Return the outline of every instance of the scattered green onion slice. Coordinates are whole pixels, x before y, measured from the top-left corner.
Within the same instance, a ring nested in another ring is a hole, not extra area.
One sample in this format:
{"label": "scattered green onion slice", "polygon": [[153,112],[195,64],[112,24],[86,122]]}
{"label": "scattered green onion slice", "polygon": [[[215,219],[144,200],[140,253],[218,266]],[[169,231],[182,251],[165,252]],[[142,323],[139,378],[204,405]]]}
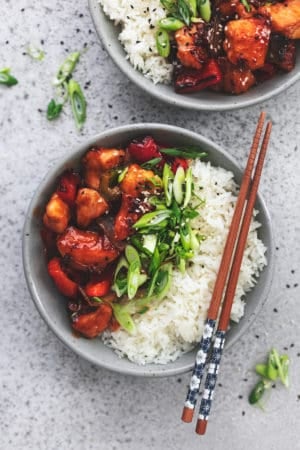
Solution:
{"label": "scattered green onion slice", "polygon": [[169,56],[170,50],[170,40],[167,31],[163,30],[164,29],[159,29],[156,33],[156,45],[159,55],[165,58]]}
{"label": "scattered green onion slice", "polygon": [[67,57],[60,67],[56,76],[56,77],[53,82],[54,85],[57,86],[61,84],[66,81],[68,81],[73,72],[78,61],[80,57],[80,52],[73,52]]}
{"label": "scattered green onion slice", "polygon": [[79,85],[75,80],[71,79],[68,83],[68,91],[72,109],[73,115],[77,128],[81,129],[86,119],[86,101],[82,91]]}
{"label": "scattered green onion slice", "polygon": [[10,87],[17,84],[18,82],[18,81],[15,77],[10,74],[10,69],[8,68],[4,68],[0,70],[0,84],[6,85],[6,86]]}
{"label": "scattered green onion slice", "polygon": [[33,46],[34,45],[29,45],[27,49],[27,55],[31,57],[32,59],[36,60],[41,61],[44,59],[45,55],[44,51]]}
{"label": "scattered green onion slice", "polygon": [[271,386],[271,382],[263,378],[258,382],[251,392],[249,396],[249,403],[253,405],[259,403],[263,396],[267,388],[268,390]]}
{"label": "scattered green onion slice", "polygon": [[133,263],[137,263],[137,264],[139,268],[141,267],[141,263],[139,255],[136,249],[131,245],[127,245],[125,249],[125,256],[129,264]]}
{"label": "scattered green onion slice", "polygon": [[49,103],[47,109],[47,119],[50,120],[50,121],[55,119],[58,118],[62,110],[64,104],[58,103],[57,104],[53,98]]}

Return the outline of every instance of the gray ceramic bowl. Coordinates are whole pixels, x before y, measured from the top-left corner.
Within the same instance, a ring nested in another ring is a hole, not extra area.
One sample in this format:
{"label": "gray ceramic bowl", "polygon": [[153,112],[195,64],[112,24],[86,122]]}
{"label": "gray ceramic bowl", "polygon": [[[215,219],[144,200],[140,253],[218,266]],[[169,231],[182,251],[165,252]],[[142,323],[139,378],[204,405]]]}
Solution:
{"label": "gray ceramic bowl", "polygon": [[[43,247],[40,237],[41,220],[42,210],[56,186],[58,176],[67,168],[75,167],[83,154],[94,145],[111,146],[122,145],[139,136],[151,135],[160,142],[166,142],[171,145],[197,145],[209,153],[209,159],[213,165],[221,166],[234,172],[237,183],[241,180],[242,171],[230,156],[219,147],[204,137],[187,130],[173,126],[157,124],[135,124],[121,127],[104,132],[90,139],[66,155],[62,160],[58,161],[39,186],[29,207],[26,218],[23,235],[23,257],[25,274],[29,289],[35,304],[42,317],[59,339],[71,349],[94,364],[108,369],[126,374],[145,376],[164,376],[182,373],[192,368],[195,356],[195,351],[187,353],[174,362],[164,365],[155,365],[139,366],[125,359],[121,359],[109,348],[105,347],[99,339],[89,340],[73,336],[65,306],[65,301],[57,291],[47,273],[46,262],[43,258]],[[268,264],[260,275],[257,285],[246,297],[247,304],[245,315],[238,325],[233,325],[228,334],[227,348],[231,347],[247,329],[257,314],[266,299],[270,285],[274,257],[273,242],[270,220],[266,207],[260,195],[256,206],[259,211],[258,219],[261,223],[260,236],[268,249],[267,254]]]}
{"label": "gray ceramic bowl", "polygon": [[247,92],[239,96],[232,96],[220,93],[216,93],[208,91],[204,91],[193,94],[179,94],[175,93],[173,87],[169,85],[155,84],[146,78],[136,70],[132,66],[126,58],[125,52],[118,39],[119,28],[114,26],[112,22],[104,14],[99,4],[98,0],[89,0],[89,6],[96,30],[106,50],[116,64],[130,80],[148,93],[156,98],[173,106],[206,111],[220,111],[231,110],[245,107],[262,102],[278,94],[286,89],[300,79],[300,46],[298,45],[296,66],[292,72],[278,76],[257,86],[252,88]]}

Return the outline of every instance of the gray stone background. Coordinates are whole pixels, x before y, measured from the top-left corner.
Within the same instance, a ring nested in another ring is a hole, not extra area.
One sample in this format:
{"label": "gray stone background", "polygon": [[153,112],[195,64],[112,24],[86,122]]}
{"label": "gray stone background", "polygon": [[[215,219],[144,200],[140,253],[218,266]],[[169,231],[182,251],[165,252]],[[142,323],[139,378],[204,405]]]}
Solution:
{"label": "gray stone background", "polygon": [[[261,105],[234,112],[209,114],[183,110],[175,110],[150,98],[130,83],[115,66],[103,49],[94,31],[86,1],[56,0],[2,0],[0,22],[0,67],[10,66],[20,84],[10,89],[0,86],[0,147],[1,173],[0,216],[1,250],[0,254],[1,280],[0,327],[1,332],[0,357],[0,450],[17,449],[86,449],[117,450],[166,449],[182,450],[211,449],[250,450],[300,449],[299,432],[300,408],[300,317],[299,296],[300,258],[299,231],[300,215],[299,104],[300,84],[291,87],[288,91]],[[179,125],[201,133],[221,145],[243,165],[257,118],[263,108],[274,123],[272,139],[261,187],[273,220],[276,242],[276,272],[268,300],[252,328],[224,357],[213,411],[206,437],[201,438],[194,433],[194,425],[185,425],[179,420],[190,374],[164,379],[141,379],[123,376],[94,367],[66,349],[47,328],[33,305],[24,280],[21,255],[21,232],[28,204],[41,179],[55,161],[87,137],[113,126],[133,122],[161,122]],[[76,131],[70,111],[66,109],[59,121],[51,123],[45,119],[45,109],[52,95],[51,81],[60,63],[68,52],[86,48],[77,69],[77,79],[84,85],[88,106],[87,122],[81,134]],[[291,386],[289,390],[278,387],[272,391],[265,412],[248,405],[247,396],[256,379],[253,369],[256,362],[263,359],[272,346],[289,353],[291,360]],[[43,49],[47,55],[43,62],[35,61],[24,54],[29,43]]]}

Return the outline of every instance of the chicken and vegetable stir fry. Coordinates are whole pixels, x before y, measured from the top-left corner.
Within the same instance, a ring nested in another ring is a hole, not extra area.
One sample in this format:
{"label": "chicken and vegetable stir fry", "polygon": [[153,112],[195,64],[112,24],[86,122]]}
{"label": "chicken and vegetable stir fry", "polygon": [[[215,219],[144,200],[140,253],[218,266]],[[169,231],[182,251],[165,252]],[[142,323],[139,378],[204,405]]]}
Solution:
{"label": "chicken and vegetable stir fry", "polygon": [[168,58],[174,64],[174,88],[178,93],[195,92],[206,88],[231,94],[240,94],[249,90],[252,86],[271,78],[277,73],[290,71],[295,67],[296,55],[296,40],[300,38],[300,0],[275,1],[249,0],[219,0],[211,1],[181,0],[177,1],[161,0],[162,4],[168,12],[168,16],[160,21],[157,33],[157,48],[161,55]]}
{"label": "chicken and vegetable stir fry", "polygon": [[199,214],[190,203],[193,195],[192,174],[189,165],[191,159],[203,156],[196,148],[168,148],[158,144],[150,135],[142,139],[132,141],[124,148],[92,148],[82,157],[79,171],[67,170],[60,176],[56,187],[44,209],[43,218],[42,237],[46,252],[48,272],[60,293],[67,297],[73,330],[88,338],[94,338],[107,329],[116,330],[120,325],[130,333],[135,328],[131,315],[145,313],[153,301],[160,301],[170,287],[172,266],[185,270],[185,265],[199,246],[200,239],[190,226],[190,221]]}

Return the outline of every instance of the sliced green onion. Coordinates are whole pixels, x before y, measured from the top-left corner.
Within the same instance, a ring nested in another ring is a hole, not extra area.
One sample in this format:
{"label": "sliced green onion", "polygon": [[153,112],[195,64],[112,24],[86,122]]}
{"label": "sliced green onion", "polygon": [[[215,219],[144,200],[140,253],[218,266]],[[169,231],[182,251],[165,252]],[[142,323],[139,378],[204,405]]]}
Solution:
{"label": "sliced green onion", "polygon": [[197,16],[197,0],[186,0],[187,5],[188,5],[192,16],[195,17]]}
{"label": "sliced green onion", "polygon": [[176,201],[179,205],[183,202],[183,194],[184,196],[183,190],[183,186],[185,179],[185,172],[182,166],[179,166],[175,174],[173,185],[173,191],[174,197]]}
{"label": "sliced green onion", "polygon": [[136,328],[131,316],[126,307],[126,305],[121,305],[116,303],[112,303],[113,312],[116,319],[123,329],[127,331],[130,334],[134,334]]}
{"label": "sliced green onion", "polygon": [[190,230],[190,226],[187,224],[182,224],[182,226],[180,228],[180,238],[182,245],[185,250],[190,250],[191,248]]}
{"label": "sliced green onion", "polygon": [[280,362],[279,371],[278,369],[280,379],[283,384],[287,387],[289,387],[289,376],[288,378],[290,360],[288,355],[284,354],[285,355],[280,356]]}
{"label": "sliced green onion", "polygon": [[53,98],[49,103],[47,109],[47,119],[50,120],[50,121],[55,119],[58,118],[62,110],[64,104],[58,103],[57,104]]}
{"label": "sliced green onion", "polygon": [[45,55],[44,51],[33,46],[34,45],[29,45],[27,49],[27,55],[31,57],[32,59],[36,60],[41,61],[44,59]]}
{"label": "sliced green onion", "polygon": [[255,370],[258,375],[260,375],[265,378],[268,378],[268,366],[265,364],[258,364],[255,366]]}
{"label": "sliced green onion", "polygon": [[251,12],[251,8],[247,0],[240,0],[241,3],[245,8],[247,12]]}
{"label": "sliced green onion", "polygon": [[67,57],[60,67],[56,76],[56,77],[53,82],[54,85],[57,86],[61,84],[66,81],[69,81],[70,76],[71,76],[80,57],[80,52],[73,52]]}
{"label": "sliced green onion", "polygon": [[127,279],[128,285],[127,290],[128,294],[128,298],[130,299],[134,298],[136,294],[139,287],[140,267],[139,261],[136,260],[129,264],[128,275]]}
{"label": "sliced green onion", "polygon": [[125,256],[129,264],[133,263],[137,263],[137,264],[139,268],[141,267],[141,263],[139,255],[136,249],[131,245],[127,245],[125,249]]}
{"label": "sliced green onion", "polygon": [[171,274],[172,270],[170,264],[166,264],[162,266],[156,271],[156,272],[153,277],[148,291],[148,297],[155,297],[156,300],[159,300],[163,298],[169,290],[171,282]]}
{"label": "sliced green onion", "polygon": [[147,250],[152,254],[153,254],[156,247],[157,241],[157,235],[153,234],[149,234],[147,235],[143,235],[143,248]]}
{"label": "sliced green onion", "polygon": [[174,11],[176,8],[176,2],[173,0],[160,0],[160,2],[165,9],[170,12]]}
{"label": "sliced green onion", "polygon": [[183,208],[186,208],[191,199],[192,191],[192,169],[189,167],[186,172],[185,177],[185,195],[183,204]]}
{"label": "sliced green onion", "polygon": [[182,19],[184,23],[188,26],[190,25],[191,15],[191,13],[189,5],[186,0],[178,0],[177,3],[178,11],[179,15]]}
{"label": "sliced green onion", "polygon": [[210,0],[198,0],[198,8],[200,15],[204,21],[209,22],[211,18],[211,5]]}
{"label": "sliced green onion", "polygon": [[274,349],[272,349],[269,355],[267,367],[267,378],[273,381],[274,381],[277,379],[279,372],[279,366],[280,362],[278,352]]}
{"label": "sliced green onion", "polygon": [[129,266],[129,265],[125,257],[121,257],[117,265],[114,276],[114,282],[112,286],[112,290],[116,292],[117,297],[120,297],[127,292],[127,274]]}
{"label": "sliced green onion", "polygon": [[186,24],[180,20],[176,18],[172,17],[168,17],[161,19],[158,23],[159,27],[164,30],[169,31],[176,31],[182,28]]}
{"label": "sliced green onion", "polygon": [[150,168],[154,167],[159,164],[162,160],[162,158],[158,157],[159,158],[154,158],[142,164],[141,165],[142,168]]}
{"label": "sliced green onion", "polygon": [[174,175],[172,171],[170,166],[166,163],[165,165],[164,163],[163,174],[163,183],[164,191],[166,199],[166,206],[170,206],[172,202],[172,195],[173,185]]}
{"label": "sliced green onion", "polygon": [[126,167],[125,167],[119,175],[118,178],[118,183],[121,183],[125,177],[126,174],[128,170],[128,166]]}
{"label": "sliced green onion", "polygon": [[189,146],[191,147],[177,148],[164,148],[160,149],[160,152],[169,156],[177,157],[181,157],[187,159],[191,159],[202,158],[207,156],[207,152],[201,152],[199,148],[194,146]]}
{"label": "sliced green onion", "polygon": [[266,380],[267,379],[261,379],[256,385],[251,392],[249,396],[249,403],[251,404],[255,404],[259,403],[263,396],[265,392],[265,390],[270,388],[271,386],[271,382]]}
{"label": "sliced green onion", "polygon": [[156,33],[156,45],[159,55],[165,58],[169,56],[170,50],[170,40],[167,31],[163,30],[164,29],[159,29]]}
{"label": "sliced green onion", "polygon": [[86,101],[82,91],[79,85],[75,80],[71,79],[68,83],[68,91],[72,109],[73,115],[77,128],[81,129],[86,119]]}
{"label": "sliced green onion", "polygon": [[135,229],[152,228],[160,228],[165,226],[165,219],[169,218],[172,212],[167,209],[163,209],[165,210],[159,210],[144,214],[133,226]]}
{"label": "sliced green onion", "polygon": [[0,70],[0,83],[9,87],[16,85],[18,82],[18,81],[15,77],[10,74],[10,70],[9,68],[5,68]]}

